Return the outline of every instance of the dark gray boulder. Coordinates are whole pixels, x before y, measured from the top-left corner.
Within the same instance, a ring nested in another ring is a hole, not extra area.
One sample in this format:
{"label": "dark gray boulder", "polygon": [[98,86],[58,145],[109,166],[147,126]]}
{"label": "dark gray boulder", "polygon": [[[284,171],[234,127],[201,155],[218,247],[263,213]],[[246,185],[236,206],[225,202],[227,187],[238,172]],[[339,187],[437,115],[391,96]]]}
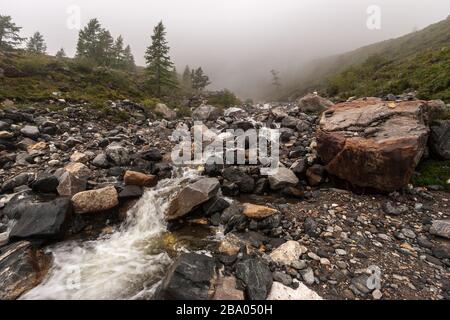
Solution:
{"label": "dark gray boulder", "polygon": [[431,126],[430,145],[432,151],[436,153],[440,157],[449,161],[450,157],[450,120],[440,120],[442,121],[437,121]]}
{"label": "dark gray boulder", "polygon": [[59,184],[59,181],[57,177],[49,173],[45,173],[38,175],[31,185],[31,187],[33,191],[45,193],[55,193],[57,188]]}
{"label": "dark gray boulder", "polygon": [[18,220],[12,229],[10,235],[10,240],[12,241],[24,239],[57,239],[63,236],[67,226],[67,222],[71,214],[71,206],[70,199],[66,198],[58,198],[52,201],[40,203],[29,203],[22,207],[22,211]]}
{"label": "dark gray boulder", "polygon": [[269,268],[261,259],[257,258],[249,258],[236,264],[236,277],[242,281],[245,286],[245,292],[248,299],[253,300],[265,300],[269,293],[273,283],[273,279],[272,274]]}
{"label": "dark gray boulder", "polygon": [[237,184],[239,186],[239,190],[244,193],[252,193],[255,187],[255,182],[253,178],[240,169],[238,168],[232,167],[228,167],[230,168],[225,168],[222,173],[222,176],[227,180]]}
{"label": "dark gray boulder", "polygon": [[211,298],[212,292],[211,288],[215,274],[215,263],[213,258],[207,256],[194,253],[188,253],[180,256],[168,271],[160,286],[157,290],[154,297],[155,300],[207,300]]}

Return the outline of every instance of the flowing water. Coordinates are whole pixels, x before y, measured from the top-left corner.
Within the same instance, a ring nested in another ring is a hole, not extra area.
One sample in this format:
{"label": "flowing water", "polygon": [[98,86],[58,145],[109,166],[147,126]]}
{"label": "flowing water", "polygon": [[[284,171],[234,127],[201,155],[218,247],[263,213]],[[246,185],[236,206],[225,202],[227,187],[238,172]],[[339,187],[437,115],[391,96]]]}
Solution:
{"label": "flowing water", "polygon": [[197,173],[192,170],[184,169],[177,178],[161,181],[156,188],[146,191],[137,204],[130,210],[127,220],[111,235],[103,236],[93,241],[71,241],[59,244],[49,249],[54,258],[53,267],[46,279],[40,285],[23,295],[20,299],[146,299],[150,298],[171,262],[165,239],[173,239],[166,233],[166,224],[164,220],[164,213],[171,195],[178,191],[184,183],[197,177]]}

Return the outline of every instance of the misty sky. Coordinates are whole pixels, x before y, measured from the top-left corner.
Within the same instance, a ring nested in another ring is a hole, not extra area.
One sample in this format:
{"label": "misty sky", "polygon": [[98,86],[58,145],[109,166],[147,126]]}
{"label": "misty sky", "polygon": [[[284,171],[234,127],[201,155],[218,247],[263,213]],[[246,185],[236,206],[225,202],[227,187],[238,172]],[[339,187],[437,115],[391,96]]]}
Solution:
{"label": "misty sky", "polygon": [[[214,83],[213,88],[228,88],[238,93],[241,97],[250,96],[253,88],[257,83],[270,80],[269,71],[274,68],[281,71],[281,75],[309,60],[354,49],[364,45],[399,36],[446,18],[450,13],[450,0],[215,0],[43,0],[0,0],[0,15],[11,15],[16,23],[23,27],[22,34],[28,37],[38,30],[45,36],[49,53],[53,54],[62,46],[70,57],[74,55],[78,31],[67,28],[67,8],[74,4],[81,8],[82,25],[95,16],[116,38],[120,33],[131,46],[138,65],[144,65],[144,50],[149,44],[154,25],[162,19],[167,29],[172,58],[181,72],[186,64],[193,66],[201,65]],[[381,30],[369,30],[366,26],[368,15],[366,11],[369,5],[378,5],[381,9]]]}

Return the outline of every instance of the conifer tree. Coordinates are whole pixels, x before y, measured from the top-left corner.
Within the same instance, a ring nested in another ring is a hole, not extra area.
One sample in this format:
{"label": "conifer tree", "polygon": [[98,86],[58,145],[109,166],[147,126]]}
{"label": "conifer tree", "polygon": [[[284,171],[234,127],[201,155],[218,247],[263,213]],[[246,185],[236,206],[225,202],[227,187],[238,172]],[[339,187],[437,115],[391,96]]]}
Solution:
{"label": "conifer tree", "polygon": [[123,54],[124,62],[124,66],[127,70],[132,71],[134,71],[136,66],[135,67],[135,62],[134,57],[131,51],[131,49],[129,45],[127,45],[125,49]]}
{"label": "conifer tree", "polygon": [[202,91],[211,83],[208,76],[204,74],[204,73],[201,67],[200,67],[195,70],[192,70],[191,74],[192,88],[196,90],[197,91]]}
{"label": "conifer tree", "polygon": [[28,53],[37,54],[45,54],[47,47],[44,40],[43,36],[37,30],[32,37],[30,37],[27,43],[26,49]]}
{"label": "conifer tree", "polygon": [[65,52],[64,48],[62,48],[56,53],[55,57],[59,59],[65,58],[67,57]]}
{"label": "conifer tree", "polygon": [[160,97],[164,88],[173,88],[177,86],[175,78],[174,80],[173,71],[174,65],[171,60],[169,54],[169,47],[166,38],[166,32],[162,20],[154,29],[154,33],[152,37],[152,44],[147,48],[145,56],[150,85],[154,87],[157,96]]}
{"label": "conifer tree", "polygon": [[11,16],[6,16],[0,15],[0,51],[9,51],[14,49],[22,43],[26,39],[20,37],[19,33],[22,28],[17,26],[12,20]]}
{"label": "conifer tree", "polygon": [[273,69],[270,72],[272,76],[272,85],[278,90],[281,86],[279,75],[279,72]]}
{"label": "conifer tree", "polygon": [[183,85],[186,89],[192,89],[192,82],[191,71],[188,65],[186,65],[186,66],[183,73],[182,77],[182,81]]}
{"label": "conifer tree", "polygon": [[88,23],[86,27],[79,31],[79,36],[77,46],[77,50],[76,57],[80,57],[87,58],[91,59],[97,62],[99,48],[98,50],[100,36],[103,31],[100,24],[97,19],[91,19]]}

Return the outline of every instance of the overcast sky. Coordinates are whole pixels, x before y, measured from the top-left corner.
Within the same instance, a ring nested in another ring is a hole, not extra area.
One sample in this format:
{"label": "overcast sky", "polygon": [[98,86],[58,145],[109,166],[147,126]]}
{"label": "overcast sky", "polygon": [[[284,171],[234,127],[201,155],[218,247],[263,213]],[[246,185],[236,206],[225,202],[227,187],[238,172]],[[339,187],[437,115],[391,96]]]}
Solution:
{"label": "overcast sky", "polygon": [[[116,38],[120,33],[130,45],[139,66],[144,64],[143,56],[154,26],[161,19],[166,25],[172,58],[181,72],[186,64],[193,66],[201,65],[214,82],[214,88],[226,87],[236,91],[243,97],[254,83],[270,77],[268,72],[273,68],[285,72],[311,59],[347,51],[364,45],[399,36],[446,18],[450,13],[450,0],[214,0],[30,0],[0,0],[0,15],[11,15],[16,23],[23,27],[22,34],[28,37],[38,30],[45,36],[49,53],[53,54],[62,46],[70,57],[74,54],[79,30],[67,28],[68,15],[67,10],[72,4],[81,8],[81,22],[83,26],[90,19],[96,17]],[[369,16],[366,11],[370,5],[378,5],[381,10],[381,30],[369,30],[365,24]]]}

